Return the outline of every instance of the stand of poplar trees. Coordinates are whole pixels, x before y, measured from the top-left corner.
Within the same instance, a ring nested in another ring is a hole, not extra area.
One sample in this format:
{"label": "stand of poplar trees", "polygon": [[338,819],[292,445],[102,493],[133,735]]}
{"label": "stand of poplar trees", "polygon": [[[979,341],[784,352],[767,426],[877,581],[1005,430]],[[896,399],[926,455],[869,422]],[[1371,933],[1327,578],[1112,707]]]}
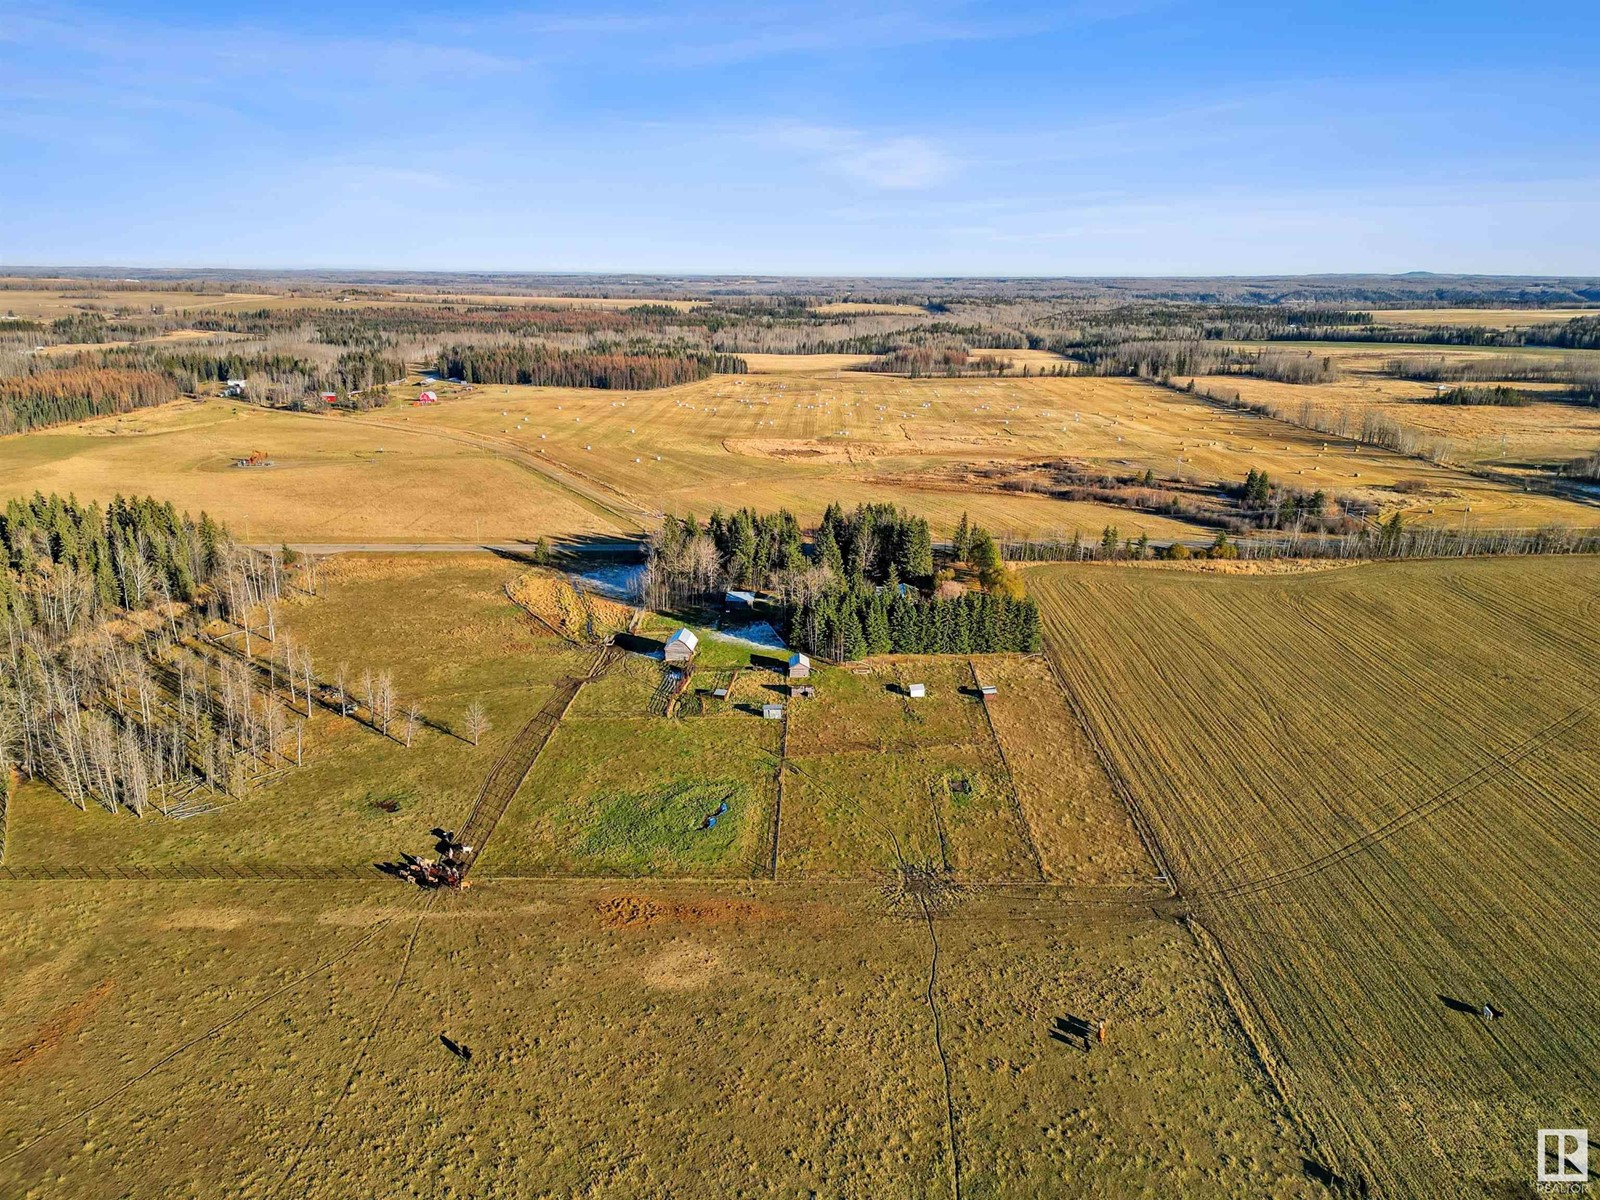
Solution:
{"label": "stand of poplar trees", "polygon": [[[291,643],[277,627],[277,605],[291,584],[283,557],[239,547],[206,515],[195,521],[156,501],[117,499],[106,508],[37,495],[30,502],[13,501],[0,518],[0,551],[7,557],[0,579],[0,773],[15,769],[48,782],[81,810],[93,804],[142,816],[151,809],[179,816],[191,796],[209,792],[238,797],[254,782],[301,761],[304,731],[318,689],[309,652]],[[388,734],[398,705],[391,675],[367,673],[363,696],[373,728]],[[205,637],[205,625],[220,619],[235,627],[219,638]],[[407,708],[403,736],[408,742],[421,718],[413,706]]]}

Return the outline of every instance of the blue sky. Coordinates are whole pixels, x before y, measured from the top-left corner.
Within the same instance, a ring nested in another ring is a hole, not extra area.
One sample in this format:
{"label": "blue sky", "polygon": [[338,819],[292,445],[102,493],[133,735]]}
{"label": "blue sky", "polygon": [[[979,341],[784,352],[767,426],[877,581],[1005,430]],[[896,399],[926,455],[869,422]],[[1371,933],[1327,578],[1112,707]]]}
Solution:
{"label": "blue sky", "polygon": [[0,2],[0,263],[870,274],[1197,274],[1406,270],[1600,274],[1600,12],[1595,3],[1166,3],[1124,0],[995,5],[932,3],[441,5],[361,2],[74,4]]}

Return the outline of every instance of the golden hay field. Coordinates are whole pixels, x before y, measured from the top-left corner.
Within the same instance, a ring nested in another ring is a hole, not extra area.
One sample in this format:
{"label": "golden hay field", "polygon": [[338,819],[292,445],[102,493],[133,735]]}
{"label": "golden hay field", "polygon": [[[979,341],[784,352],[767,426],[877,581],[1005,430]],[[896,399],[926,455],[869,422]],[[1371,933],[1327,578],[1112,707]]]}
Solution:
{"label": "golden hay field", "polygon": [[[1306,386],[1240,376],[1203,377],[1196,382],[1221,394],[1238,393],[1246,402],[1274,404],[1291,421],[1305,405],[1352,412],[1358,422],[1363,413],[1376,412],[1445,447],[1449,461],[1490,468],[1511,478],[1548,465],[1568,461],[1600,447],[1600,409],[1565,403],[1537,403],[1516,407],[1427,404],[1438,391],[1433,384],[1390,378],[1385,367],[1396,359],[1441,360],[1450,363],[1538,358],[1580,369],[1600,369],[1600,353],[1581,351],[1317,344],[1311,352],[1331,358],[1341,378],[1330,383]],[[1508,381],[1522,391],[1560,390],[1562,385]]]}
{"label": "golden hay field", "polygon": [[[443,391],[444,404],[403,415],[409,428],[467,428],[532,450],[648,507],[706,512],[713,504],[790,505],[805,514],[819,509],[829,499],[894,498],[927,513],[944,529],[966,508],[992,528],[1013,532],[1096,531],[1106,523],[1151,537],[1196,536],[1178,521],[1094,504],[1071,504],[1019,493],[975,492],[963,468],[1068,457],[1123,475],[1141,471],[1208,482],[1237,482],[1254,466],[1295,487],[1369,499],[1385,511],[1404,506],[1422,523],[1500,527],[1600,523],[1592,509],[1371,447],[1351,445],[1272,419],[1224,409],[1152,384],[1112,378],[911,379],[839,370],[801,375],[726,376],[659,392],[629,394],[484,386],[462,394]],[[1391,489],[1399,481],[1422,483],[1425,495],[1402,496]]]}
{"label": "golden hay field", "polygon": [[[369,428],[332,416],[299,416],[220,401],[175,404],[0,440],[0,490],[7,496],[27,495],[37,490],[104,500],[116,493],[157,495],[182,509],[210,511],[246,540],[428,541],[505,540],[578,530],[612,531],[620,527],[610,515],[516,460],[436,437],[419,436],[401,428]],[[274,466],[237,469],[232,462],[258,448],[267,452]]]}
{"label": "golden hay field", "polygon": [[[705,513],[716,506],[788,507],[813,520],[829,502],[896,501],[928,516],[938,532],[951,530],[964,511],[997,533],[1068,538],[1114,525],[1126,536],[1204,539],[1208,531],[1179,519],[1091,502],[1064,501],[978,476],[1062,460],[1125,477],[1145,471],[1207,484],[1236,483],[1255,467],[1292,486],[1366,500],[1386,512],[1402,507],[1420,523],[1485,528],[1600,524],[1596,508],[1371,447],[1353,445],[1276,420],[1228,410],[1153,384],[1113,378],[912,379],[837,369],[838,363],[789,357],[782,372],[730,376],[649,392],[434,384],[442,403],[421,409],[406,402],[422,385],[398,385],[390,408],[362,414],[298,415],[220,401],[188,402],[0,440],[0,496],[56,491],[103,499],[114,493],[155,492],[186,508],[209,510],[249,539],[336,542],[508,540],[543,535],[636,533],[663,511]],[[1588,442],[1592,411],[1562,406],[1541,425],[1544,408],[1437,411],[1409,400],[1425,388],[1351,372],[1334,384],[1306,389],[1228,375],[1216,386],[1286,405],[1396,405],[1436,420],[1442,436],[1467,434],[1474,420],[1497,461]],[[255,449],[266,450],[274,466],[239,470],[231,462]]]}
{"label": "golden hay field", "polygon": [[38,349],[34,353],[46,356],[65,355],[86,351],[94,352],[134,346],[149,346],[158,347],[200,342],[224,342],[238,340],[242,335],[191,329],[182,329],[139,340],[115,341],[92,343],[57,343]]}
{"label": "golden hay field", "polygon": [[170,312],[186,312],[204,309],[250,309],[273,306],[285,302],[289,297],[267,293],[200,293],[177,290],[146,290],[96,287],[94,283],[78,281],[65,287],[0,289],[0,314],[11,314],[23,318],[48,320],[85,310],[142,309],[159,306]]}
{"label": "golden hay field", "polygon": [[1550,323],[1600,315],[1600,307],[1585,308],[1460,308],[1371,310],[1375,322],[1392,325],[1451,325],[1474,326],[1503,329]]}
{"label": "golden hay field", "polygon": [[821,315],[884,315],[929,316],[929,310],[922,305],[888,303],[837,301],[812,306],[809,311]]}
{"label": "golden hay field", "polygon": [[[1593,666],[1600,660],[1600,569],[1592,558],[1407,563],[1261,578],[1094,567],[1031,569],[1030,590],[1044,606],[1048,651],[1155,837],[1224,979],[1236,991],[1258,1047],[1328,1167],[1386,1197],[1521,1194],[1537,1128],[1588,1124],[1600,1089],[1600,1025],[1583,982],[1600,975],[1600,939],[1590,903],[1599,885],[1600,759]],[[1506,1014],[1492,1023],[1477,1014],[1486,1002]]]}

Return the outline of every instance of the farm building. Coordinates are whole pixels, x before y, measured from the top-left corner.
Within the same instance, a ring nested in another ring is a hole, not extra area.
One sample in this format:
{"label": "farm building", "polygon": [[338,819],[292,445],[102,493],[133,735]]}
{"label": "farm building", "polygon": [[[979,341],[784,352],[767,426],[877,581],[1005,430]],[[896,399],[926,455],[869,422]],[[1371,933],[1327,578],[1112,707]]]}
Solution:
{"label": "farm building", "polygon": [[724,603],[725,608],[732,610],[748,610],[754,607],[756,598],[752,591],[730,590],[725,592]]}
{"label": "farm building", "polygon": [[989,684],[980,685],[980,692],[985,697],[993,696],[997,694],[997,685]]}
{"label": "farm building", "polygon": [[246,387],[246,380],[230,378],[225,383],[221,393],[225,397],[241,397],[245,395]]}
{"label": "farm building", "polygon": [[421,391],[415,400],[415,404],[422,405],[436,404],[438,400],[437,394],[430,390]]}
{"label": "farm building", "polygon": [[926,694],[926,685],[922,683],[912,683],[907,686],[907,695],[911,698],[925,698]]}
{"label": "farm building", "polygon": [[679,628],[665,644],[663,654],[666,662],[686,662],[692,659],[698,644],[698,636],[686,628]]}
{"label": "farm building", "polygon": [[324,392],[320,394],[325,403],[331,405],[336,403],[338,398],[336,392]]}
{"label": "farm building", "polygon": [[762,707],[762,717],[765,719],[782,720],[784,714],[783,705],[776,703],[765,703]]}
{"label": "farm building", "polygon": [[786,670],[787,678],[792,679],[808,679],[811,671],[811,661],[805,653],[795,652],[788,660]]}

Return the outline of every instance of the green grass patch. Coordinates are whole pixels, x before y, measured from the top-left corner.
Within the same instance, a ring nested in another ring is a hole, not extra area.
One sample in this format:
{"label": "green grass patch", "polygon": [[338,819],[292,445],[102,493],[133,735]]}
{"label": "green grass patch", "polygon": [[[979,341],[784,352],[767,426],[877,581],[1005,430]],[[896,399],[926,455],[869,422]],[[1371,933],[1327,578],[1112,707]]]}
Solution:
{"label": "green grass patch", "polygon": [[[737,780],[685,781],[660,791],[631,793],[597,799],[584,836],[576,849],[599,869],[625,874],[652,874],[664,869],[717,868],[738,845],[740,830],[752,806],[749,785]],[[708,818],[715,818],[715,825],[707,825]]]}

